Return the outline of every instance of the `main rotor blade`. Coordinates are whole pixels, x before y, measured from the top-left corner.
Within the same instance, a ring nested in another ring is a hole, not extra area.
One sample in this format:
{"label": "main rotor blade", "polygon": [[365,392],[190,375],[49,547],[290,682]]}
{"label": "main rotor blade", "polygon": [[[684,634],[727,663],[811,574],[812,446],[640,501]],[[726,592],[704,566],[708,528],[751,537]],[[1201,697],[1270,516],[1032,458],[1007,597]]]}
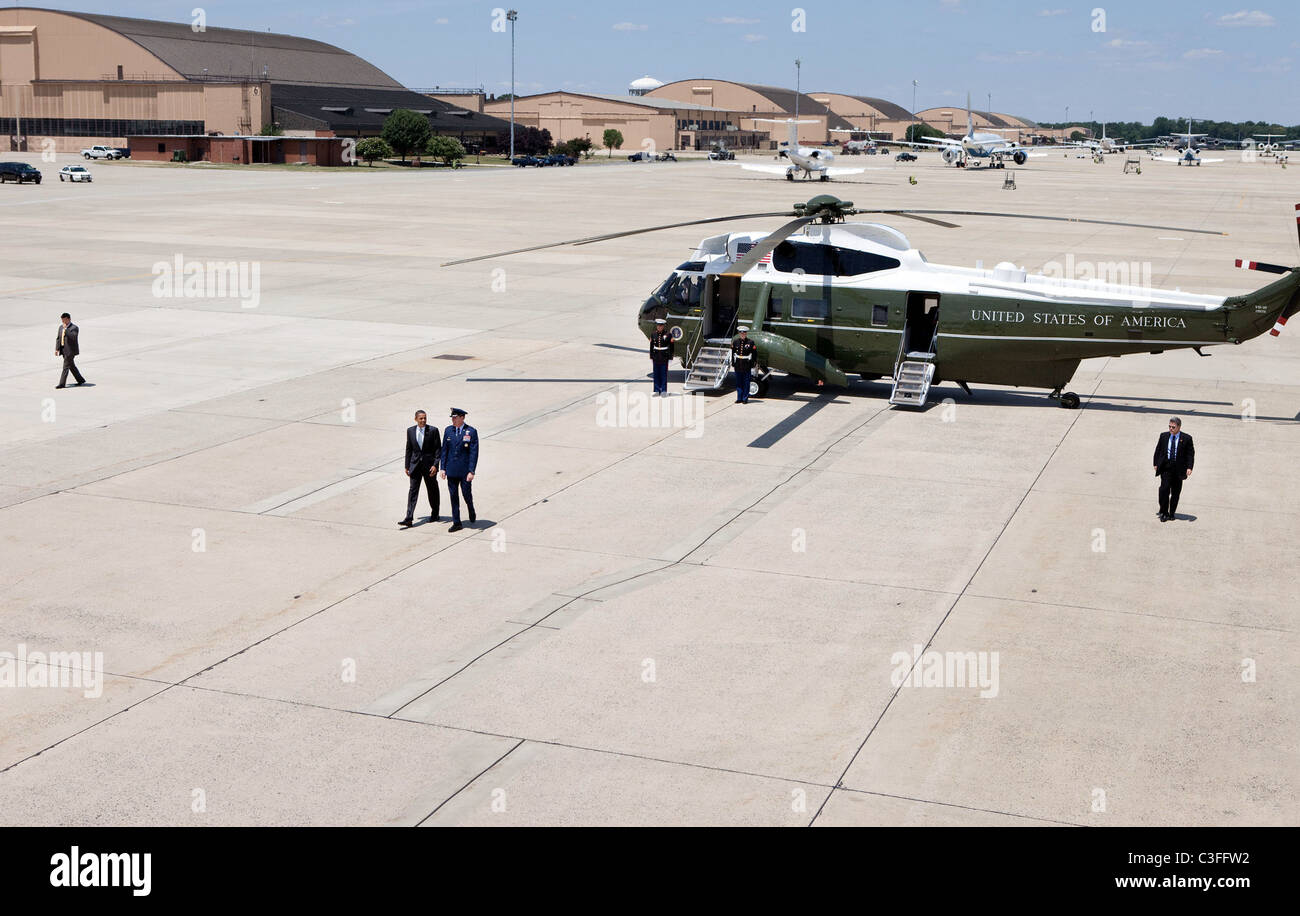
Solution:
{"label": "main rotor blade", "polygon": [[1220,231],[1106,220],[1083,218],[983,211],[948,210],[932,209],[913,209],[909,210],[860,210],[856,212],[863,213],[874,212],[900,215],[925,214],[975,216],[1069,222],[1087,224],[1106,225],[1174,231],[1227,237],[1228,233]]}
{"label": "main rotor blade", "polygon": [[457,265],[535,251],[570,245],[583,245],[606,240],[669,229],[737,220],[791,215],[791,211],[741,214],[694,220],[586,237],[531,246],[500,252],[449,261],[439,265],[444,267]]}
{"label": "main rotor blade", "polygon": [[791,221],[765,237],[721,275],[739,277],[755,266],[763,258],[770,253],[782,242],[800,228],[820,218],[820,214],[806,215]]}
{"label": "main rotor blade", "polygon": [[899,210],[857,210],[853,213],[877,213],[887,215],[894,215],[907,217],[916,220],[946,228],[962,228],[957,224],[924,216],[916,215],[915,211]]}

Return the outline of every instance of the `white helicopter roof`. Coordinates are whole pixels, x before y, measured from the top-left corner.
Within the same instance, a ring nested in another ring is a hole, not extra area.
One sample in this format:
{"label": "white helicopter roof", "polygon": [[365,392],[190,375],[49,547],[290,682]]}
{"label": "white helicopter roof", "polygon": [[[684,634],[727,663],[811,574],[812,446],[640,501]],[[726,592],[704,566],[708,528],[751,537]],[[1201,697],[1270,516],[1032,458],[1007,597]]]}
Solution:
{"label": "white helicopter roof", "polygon": [[[1158,288],[1128,281],[1141,279],[1139,265],[1123,263],[1096,265],[1105,279],[1088,279],[1029,273],[1026,269],[1004,261],[990,270],[929,263],[919,250],[912,248],[906,236],[894,227],[876,223],[851,222],[832,224],[811,224],[789,241],[830,245],[874,253],[897,262],[897,266],[841,279],[837,285],[868,289],[918,289],[950,294],[1011,297],[1046,306],[1125,306],[1139,309],[1155,305],[1193,310],[1210,310],[1223,304],[1224,297]],[[705,273],[721,272],[770,233],[760,231],[727,233],[704,240],[696,250],[692,260],[705,262]],[[761,274],[779,272],[773,263],[760,263],[750,269]]]}

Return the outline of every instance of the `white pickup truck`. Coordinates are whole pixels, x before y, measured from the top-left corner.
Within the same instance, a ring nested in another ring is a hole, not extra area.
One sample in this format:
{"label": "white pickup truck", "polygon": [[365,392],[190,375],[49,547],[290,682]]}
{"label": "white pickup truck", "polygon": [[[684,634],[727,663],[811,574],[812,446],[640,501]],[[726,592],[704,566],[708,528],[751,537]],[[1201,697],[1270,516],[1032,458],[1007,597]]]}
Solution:
{"label": "white pickup truck", "polygon": [[81,150],[81,155],[86,159],[120,159],[124,156],[117,148],[101,145],[95,145],[91,147]]}

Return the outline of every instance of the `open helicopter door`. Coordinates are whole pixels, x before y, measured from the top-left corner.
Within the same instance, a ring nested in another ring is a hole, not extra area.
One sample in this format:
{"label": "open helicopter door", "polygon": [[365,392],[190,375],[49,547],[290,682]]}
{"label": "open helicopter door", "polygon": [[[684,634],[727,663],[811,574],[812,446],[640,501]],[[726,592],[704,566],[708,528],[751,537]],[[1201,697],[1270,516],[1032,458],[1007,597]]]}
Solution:
{"label": "open helicopter door", "polygon": [[907,298],[906,317],[894,374],[894,384],[890,399],[890,404],[919,407],[925,404],[935,371],[940,297],[938,293],[926,292],[909,292]]}
{"label": "open helicopter door", "polygon": [[716,390],[721,387],[731,368],[731,338],[739,305],[740,276],[722,274],[708,277],[704,287],[700,328],[696,342],[688,348],[686,377],[683,386],[685,391],[704,390]]}

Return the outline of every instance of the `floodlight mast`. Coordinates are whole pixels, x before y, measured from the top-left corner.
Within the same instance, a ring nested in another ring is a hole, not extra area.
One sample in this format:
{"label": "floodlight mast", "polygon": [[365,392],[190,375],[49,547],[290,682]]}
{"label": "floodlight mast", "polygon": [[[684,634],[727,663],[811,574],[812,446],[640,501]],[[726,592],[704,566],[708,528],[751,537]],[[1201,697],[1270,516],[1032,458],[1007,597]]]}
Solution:
{"label": "floodlight mast", "polygon": [[510,158],[513,162],[515,154],[515,25],[518,15],[517,10],[509,9],[506,14],[511,30],[511,98],[510,121]]}

